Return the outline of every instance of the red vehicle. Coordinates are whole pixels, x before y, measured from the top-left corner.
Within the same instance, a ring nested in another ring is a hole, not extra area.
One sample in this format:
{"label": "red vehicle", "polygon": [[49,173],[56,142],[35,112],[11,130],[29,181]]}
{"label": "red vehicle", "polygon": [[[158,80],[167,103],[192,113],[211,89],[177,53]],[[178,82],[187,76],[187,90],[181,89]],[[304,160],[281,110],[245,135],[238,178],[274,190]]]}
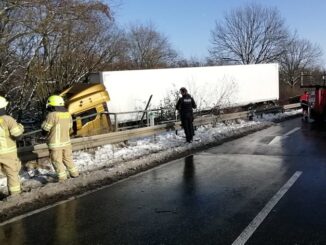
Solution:
{"label": "red vehicle", "polygon": [[323,121],[326,117],[326,86],[316,85],[307,85],[305,86],[300,86],[303,88],[314,88],[314,91],[310,91],[309,94],[309,108],[308,110],[309,114],[309,118],[311,118],[319,122]]}
{"label": "red vehicle", "polygon": [[315,89],[315,95],[310,99],[311,107],[310,114],[312,118],[318,121],[323,121],[326,117],[326,87],[324,86],[316,86]]}

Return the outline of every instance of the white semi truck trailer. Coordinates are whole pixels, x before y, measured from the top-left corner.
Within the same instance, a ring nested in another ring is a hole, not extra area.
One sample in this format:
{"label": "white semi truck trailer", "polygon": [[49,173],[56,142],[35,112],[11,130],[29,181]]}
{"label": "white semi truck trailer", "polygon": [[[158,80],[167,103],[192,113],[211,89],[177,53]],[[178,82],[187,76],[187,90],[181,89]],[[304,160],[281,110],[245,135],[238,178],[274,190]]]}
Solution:
{"label": "white semi truck trailer", "polygon": [[[207,110],[216,107],[226,107],[243,106],[249,104],[267,101],[274,101],[279,99],[279,69],[278,64],[254,64],[249,65],[212,66],[206,67],[176,68],[160,69],[138,70],[115,71],[99,72],[99,79],[105,86],[110,96],[110,100],[107,105],[109,112],[122,112],[140,110],[144,109],[151,95],[150,109],[154,109],[164,107],[165,102],[174,97],[181,87],[186,87],[188,91],[194,98],[200,110]],[[131,115],[120,116],[120,120],[128,120],[134,117]]]}
{"label": "white semi truck trailer", "polygon": [[[117,123],[127,123],[141,120],[144,115],[143,113],[134,113],[122,114],[120,113],[145,109],[150,97],[152,97],[148,109],[165,108],[168,102],[173,111],[180,87],[186,87],[195,100],[199,110],[210,110],[217,107],[221,108],[243,106],[269,101],[279,100],[279,83],[278,64],[258,64],[256,65],[213,66],[207,67],[177,68],[165,69],[137,70],[101,72],[90,75],[90,84],[76,84],[61,93],[65,98],[69,110],[75,119],[75,133],[79,136],[96,134],[116,130]],[[116,126],[111,126],[113,121]],[[104,113],[108,110],[110,114]]]}

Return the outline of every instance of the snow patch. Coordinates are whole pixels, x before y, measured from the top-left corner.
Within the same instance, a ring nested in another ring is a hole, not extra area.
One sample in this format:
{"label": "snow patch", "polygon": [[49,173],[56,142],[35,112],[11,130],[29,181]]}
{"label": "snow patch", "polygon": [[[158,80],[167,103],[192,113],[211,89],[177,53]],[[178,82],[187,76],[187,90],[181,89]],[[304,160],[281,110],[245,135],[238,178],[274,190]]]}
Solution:
{"label": "snow patch", "polygon": [[[179,130],[177,136],[174,131],[167,132],[157,135],[139,139],[131,140],[126,144],[111,144],[99,147],[95,151],[91,153],[84,151],[78,151],[73,153],[74,161],[80,172],[85,172],[97,170],[103,168],[108,169],[119,166],[119,171],[123,172],[128,170],[129,166],[124,165],[123,162],[137,159],[146,156],[151,160],[151,154],[155,153],[168,151],[171,154],[185,151],[196,147],[213,143],[223,139],[235,136],[242,132],[247,128],[253,127],[271,121],[280,120],[300,114],[302,110],[294,110],[289,112],[264,115],[252,121],[237,120],[229,123],[219,123],[213,126],[207,125],[198,127],[195,134],[193,143],[185,143],[185,136],[183,130]],[[52,181],[55,173],[53,168],[50,163],[44,168],[31,169],[27,172],[22,170],[20,174],[23,186],[35,186],[35,180],[37,179],[41,185]],[[6,189],[6,177],[0,178],[0,189]],[[156,159],[158,156],[152,156]]]}

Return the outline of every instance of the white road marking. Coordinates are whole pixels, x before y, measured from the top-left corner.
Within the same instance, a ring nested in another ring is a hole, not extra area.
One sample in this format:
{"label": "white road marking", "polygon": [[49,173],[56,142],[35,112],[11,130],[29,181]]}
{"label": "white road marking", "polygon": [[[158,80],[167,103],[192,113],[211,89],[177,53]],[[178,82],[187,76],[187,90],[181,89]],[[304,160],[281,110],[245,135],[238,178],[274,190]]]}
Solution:
{"label": "white road marking", "polygon": [[295,128],[290,131],[286,133],[282,136],[275,136],[272,141],[269,142],[269,146],[270,145],[280,142],[283,139],[287,138],[290,135],[294,133],[299,130],[301,129],[298,127],[297,127]]}
{"label": "white road marking", "polygon": [[297,127],[295,128],[284,135],[285,136],[289,136],[291,134],[296,132],[297,131],[301,129],[298,127]]}
{"label": "white road marking", "polygon": [[269,145],[277,143],[284,137],[281,136],[275,136],[272,141],[269,142]]}
{"label": "white road marking", "polygon": [[232,244],[233,245],[242,245],[246,243],[255,231],[268,215],[270,212],[279,201],[285,194],[293,185],[295,183],[302,173],[301,171],[297,171],[287,182],[272,198],[258,214],[239,236]]}

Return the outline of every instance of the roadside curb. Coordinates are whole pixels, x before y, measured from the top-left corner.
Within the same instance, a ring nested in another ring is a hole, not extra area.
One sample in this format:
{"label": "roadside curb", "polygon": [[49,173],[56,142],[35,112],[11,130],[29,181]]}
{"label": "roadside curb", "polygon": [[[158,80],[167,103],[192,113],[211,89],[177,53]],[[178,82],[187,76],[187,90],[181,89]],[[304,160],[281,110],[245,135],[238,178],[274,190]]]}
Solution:
{"label": "roadside curb", "polygon": [[[185,149],[179,150],[177,146],[174,150],[167,150],[155,153],[139,158],[139,159],[116,163],[114,167],[101,169],[83,173],[81,176],[75,179],[69,179],[62,183],[49,183],[43,186],[32,189],[28,192],[24,192],[19,196],[9,197],[5,200],[0,202],[0,222],[3,222],[17,216],[69,199],[70,200],[75,199],[88,192],[92,192],[129,177],[153,168],[157,166],[189,155],[224,143],[250,134],[272,126],[275,123],[267,122],[266,122],[255,125],[250,125],[241,129],[241,130],[231,137],[227,137],[205,144],[201,142],[197,143],[194,143]],[[128,169],[126,172],[123,166],[128,165]]]}

